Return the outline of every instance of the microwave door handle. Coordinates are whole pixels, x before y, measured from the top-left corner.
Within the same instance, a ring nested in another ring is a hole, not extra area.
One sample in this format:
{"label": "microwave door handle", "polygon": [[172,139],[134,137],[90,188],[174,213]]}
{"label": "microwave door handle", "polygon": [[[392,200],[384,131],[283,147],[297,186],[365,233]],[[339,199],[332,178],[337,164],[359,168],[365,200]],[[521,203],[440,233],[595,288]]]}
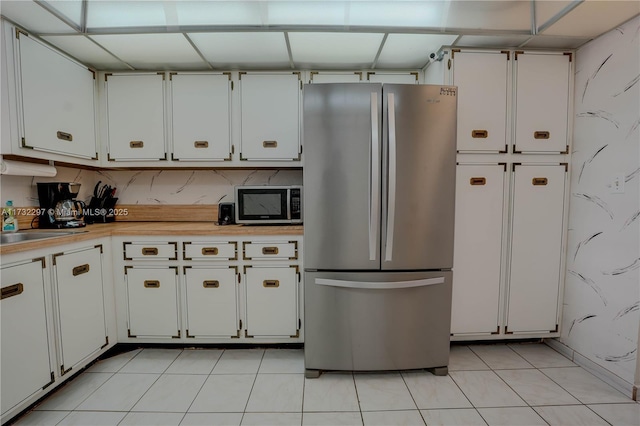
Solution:
{"label": "microwave door handle", "polygon": [[379,138],[378,127],[378,101],[377,92],[372,92],[370,98],[371,128],[370,154],[369,189],[369,260],[373,261],[377,259],[377,238],[379,226],[379,215],[380,193],[379,189],[380,175]]}
{"label": "microwave door handle", "polygon": [[395,97],[393,93],[388,93],[388,139],[389,143],[388,166],[388,180],[387,203],[387,216],[385,261],[392,261],[395,217],[396,193],[396,177],[397,169],[396,164],[397,156],[395,108]]}

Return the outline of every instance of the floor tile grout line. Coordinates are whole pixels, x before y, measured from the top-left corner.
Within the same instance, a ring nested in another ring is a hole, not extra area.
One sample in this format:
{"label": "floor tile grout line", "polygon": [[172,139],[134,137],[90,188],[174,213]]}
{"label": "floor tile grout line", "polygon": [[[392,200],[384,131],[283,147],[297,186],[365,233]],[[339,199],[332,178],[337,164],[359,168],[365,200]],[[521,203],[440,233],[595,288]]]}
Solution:
{"label": "floor tile grout line", "polygon": [[[458,383],[456,381],[454,377],[453,378],[449,372],[448,377],[450,377],[454,384],[464,396],[471,406],[471,407],[476,408],[470,399],[462,389]],[[487,371],[485,370],[480,370],[483,371]]]}
{"label": "floor tile grout line", "polygon": [[410,388],[406,382],[404,374],[401,371],[400,376],[411,397],[413,401],[417,411],[425,425],[426,426],[427,423],[418,406],[414,396]]}
{"label": "floor tile grout line", "polygon": [[240,424],[241,425],[245,415],[247,412],[248,405],[251,398],[251,395],[255,386],[255,383],[257,379],[258,375],[258,373],[262,364],[266,350],[262,349],[262,355],[260,359],[260,363],[258,365],[254,379],[244,408],[241,419]]}
{"label": "floor tile grout line", "polygon": [[[539,371],[555,383],[560,387],[567,392],[577,400],[579,401],[581,405],[587,405],[583,401],[563,386],[557,381],[553,379],[553,378],[546,374],[540,369]],[[581,370],[585,370],[581,367],[579,366],[576,368],[580,368]],[[573,367],[565,367],[568,368],[575,368]]]}
{"label": "floor tile grout line", "polygon": [[[471,351],[483,361],[491,370],[495,369],[489,365],[482,357],[480,354],[475,351],[474,351],[472,347],[468,346]],[[531,366],[526,368],[535,368],[534,366],[523,357],[518,354],[517,352],[510,348],[509,348],[512,352],[520,358],[529,365]],[[509,346],[505,344],[503,345],[495,344],[493,345],[497,347],[498,346],[507,347]],[[522,369],[520,368],[510,368],[513,369]],[[492,346],[490,345],[481,345],[484,346]]]}
{"label": "floor tile grout line", "polygon": [[[467,348],[470,352],[480,360],[487,368],[487,369],[491,369],[491,367],[477,354],[473,350],[469,345],[465,345],[461,347],[463,347]],[[479,370],[477,371],[481,371],[483,370]]]}
{"label": "floor tile grout line", "polygon": [[597,416],[607,423],[607,424],[612,425],[612,423],[608,421],[603,417],[596,412],[590,407],[586,404],[583,404],[586,408],[592,412]]}
{"label": "floor tile grout line", "polygon": [[364,426],[364,420],[360,399],[358,392],[358,389],[354,372],[351,372],[351,377],[353,381],[354,388],[356,395],[356,399],[358,403],[358,409],[360,413],[360,416],[361,422]]}
{"label": "floor tile grout line", "polygon": [[226,350],[224,349],[223,349],[211,370],[210,370],[209,374],[206,375],[206,377],[195,396],[187,408],[183,417],[182,421],[191,408],[193,404],[199,395],[206,383],[209,379],[211,376],[210,372],[211,373],[215,367]]}

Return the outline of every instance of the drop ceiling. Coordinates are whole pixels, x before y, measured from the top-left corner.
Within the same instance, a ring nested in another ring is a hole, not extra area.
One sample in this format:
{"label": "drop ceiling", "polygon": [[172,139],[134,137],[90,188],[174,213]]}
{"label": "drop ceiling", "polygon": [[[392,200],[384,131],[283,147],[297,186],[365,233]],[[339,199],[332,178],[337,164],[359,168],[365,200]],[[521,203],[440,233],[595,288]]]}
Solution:
{"label": "drop ceiling", "polygon": [[576,48],[640,14],[640,2],[636,0],[510,1],[453,0],[391,1],[319,1],[119,0],[2,0],[0,4],[0,13],[4,18],[62,50],[86,65],[105,71],[131,70],[296,69],[336,70],[359,69],[397,70],[422,68],[429,63],[429,55],[444,46],[497,48],[504,47],[563,49]]}

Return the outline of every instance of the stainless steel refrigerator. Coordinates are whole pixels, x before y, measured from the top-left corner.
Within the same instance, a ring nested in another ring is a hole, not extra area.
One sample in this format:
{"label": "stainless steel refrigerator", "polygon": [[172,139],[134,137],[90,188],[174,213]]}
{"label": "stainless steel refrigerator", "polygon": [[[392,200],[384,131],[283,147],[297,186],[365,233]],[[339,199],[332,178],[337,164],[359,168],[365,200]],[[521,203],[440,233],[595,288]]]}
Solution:
{"label": "stainless steel refrigerator", "polygon": [[303,104],[304,148],[305,162],[303,174],[305,219],[304,233],[305,365],[307,377],[318,376],[322,370],[396,370],[434,368],[437,374],[446,374],[449,354],[455,189],[457,88],[449,86],[356,83],[341,84],[310,84],[304,87]]}

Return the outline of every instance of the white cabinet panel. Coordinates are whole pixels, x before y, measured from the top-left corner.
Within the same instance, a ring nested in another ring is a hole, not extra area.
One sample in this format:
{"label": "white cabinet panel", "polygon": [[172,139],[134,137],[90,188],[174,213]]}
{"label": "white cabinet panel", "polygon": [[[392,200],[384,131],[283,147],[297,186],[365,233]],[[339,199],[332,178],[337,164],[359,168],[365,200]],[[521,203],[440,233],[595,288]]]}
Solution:
{"label": "white cabinet panel", "polygon": [[160,243],[156,242],[126,242],[123,244],[124,248],[124,260],[177,260],[177,243],[175,242]]}
{"label": "white cabinet panel", "polygon": [[58,310],[61,346],[61,374],[65,374],[69,369],[106,344],[106,332],[103,291],[102,270],[101,247],[93,247],[89,249],[67,254],[54,255]]}
{"label": "white cabinet panel", "polygon": [[253,266],[246,268],[245,276],[246,290],[246,311],[247,321],[245,333],[249,337],[273,336],[296,337],[298,332],[298,278],[297,267],[259,267]]}
{"label": "white cabinet panel", "polygon": [[114,74],[107,76],[106,87],[108,123],[109,158],[113,160],[166,160],[164,114],[164,75],[152,74]]}
{"label": "white cabinet panel", "polygon": [[514,62],[516,72],[515,95],[516,99],[515,142],[515,150],[519,152],[566,152],[568,141],[567,136],[568,120],[570,70],[570,55],[556,54],[518,53]]}
{"label": "white cabinet panel", "polygon": [[453,69],[453,85],[458,86],[457,150],[463,152],[506,152],[507,110],[508,55],[498,52],[454,52]]}
{"label": "white cabinet panel", "polygon": [[507,327],[509,332],[550,331],[556,330],[558,305],[563,228],[563,210],[566,173],[564,165],[516,165],[513,175],[513,193],[511,251],[509,286]]}
{"label": "white cabinet panel", "polygon": [[367,80],[372,83],[402,84],[418,84],[418,74],[414,72],[412,73],[407,72],[405,73],[388,73],[368,72],[367,75]]}
{"label": "white cabinet panel", "polygon": [[237,259],[237,242],[213,242],[185,242],[183,245],[184,260],[200,260],[204,261],[235,260]]}
{"label": "white cabinet panel", "polygon": [[129,337],[144,337],[148,336],[172,338],[180,336],[178,316],[178,286],[177,267],[159,267],[155,268],[139,267],[128,267],[126,271],[129,323]]}
{"label": "white cabinet panel", "polygon": [[496,333],[498,328],[502,237],[505,184],[505,165],[457,165],[455,228],[451,334],[478,333]]}
{"label": "white cabinet panel", "polygon": [[299,74],[269,74],[251,73],[241,75],[241,159],[256,160],[299,160],[300,134],[300,85]]}
{"label": "white cabinet panel", "polygon": [[2,298],[0,306],[1,316],[1,345],[2,349],[1,364],[2,377],[1,382],[1,409],[3,414],[45,386],[53,380],[53,373],[50,365],[43,270],[43,258],[20,265],[2,268],[1,273]]}
{"label": "white cabinet panel", "polygon": [[311,72],[310,81],[312,84],[323,83],[359,83],[362,79],[362,72]]}
{"label": "white cabinet panel", "polygon": [[213,336],[226,337],[239,337],[238,285],[236,268],[222,267],[218,268],[212,267],[201,268],[195,267],[185,268],[187,319],[187,337],[209,337]]}
{"label": "white cabinet panel", "polygon": [[172,74],[170,83],[172,99],[173,160],[210,161],[218,161],[231,160],[231,138],[230,121],[231,83],[229,75],[219,74]]}
{"label": "white cabinet panel", "polygon": [[21,146],[82,158],[97,158],[94,108],[95,76],[93,72],[23,33],[19,33],[19,68],[23,126],[22,133],[23,141]]}
{"label": "white cabinet panel", "polygon": [[298,258],[297,241],[291,241],[289,242],[243,242],[243,257],[245,260],[270,259],[288,259],[293,260]]}

